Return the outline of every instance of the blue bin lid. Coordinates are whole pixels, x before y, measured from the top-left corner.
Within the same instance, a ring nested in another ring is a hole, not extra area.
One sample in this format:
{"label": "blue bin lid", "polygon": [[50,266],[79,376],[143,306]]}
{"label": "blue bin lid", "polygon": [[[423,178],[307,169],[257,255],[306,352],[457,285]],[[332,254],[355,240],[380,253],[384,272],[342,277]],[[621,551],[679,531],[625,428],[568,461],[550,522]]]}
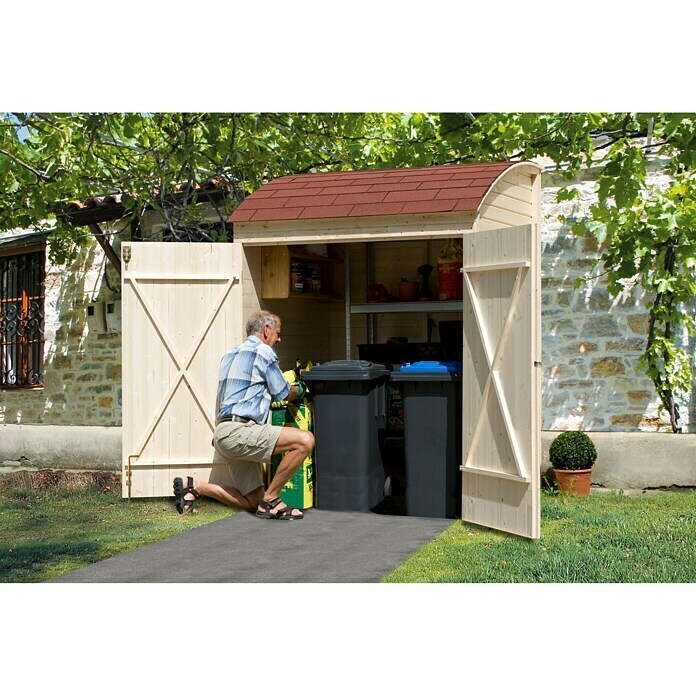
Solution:
{"label": "blue bin lid", "polygon": [[462,363],[454,361],[419,361],[414,363],[405,363],[400,367],[399,372],[412,373],[442,374],[443,373],[460,373],[462,369]]}

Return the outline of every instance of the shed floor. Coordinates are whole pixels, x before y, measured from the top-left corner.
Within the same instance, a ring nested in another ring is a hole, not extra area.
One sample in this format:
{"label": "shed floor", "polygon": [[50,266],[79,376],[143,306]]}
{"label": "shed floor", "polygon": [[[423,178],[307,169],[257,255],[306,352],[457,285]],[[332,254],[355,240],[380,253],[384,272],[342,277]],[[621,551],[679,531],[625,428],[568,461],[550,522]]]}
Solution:
{"label": "shed floor", "polygon": [[241,513],[77,570],[54,579],[49,582],[94,583],[165,583],[207,582],[268,583],[318,582],[367,583],[378,581],[455,521],[450,519],[437,519],[309,509],[301,522],[279,522],[259,519],[250,513]]}

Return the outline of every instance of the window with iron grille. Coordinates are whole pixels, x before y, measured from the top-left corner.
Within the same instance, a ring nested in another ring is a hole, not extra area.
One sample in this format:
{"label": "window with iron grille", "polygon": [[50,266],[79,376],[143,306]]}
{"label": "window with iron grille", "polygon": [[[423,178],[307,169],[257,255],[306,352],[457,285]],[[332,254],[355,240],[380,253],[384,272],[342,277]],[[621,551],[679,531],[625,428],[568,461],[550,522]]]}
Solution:
{"label": "window with iron grille", "polygon": [[43,386],[44,315],[45,263],[45,247],[8,255],[0,255],[0,388],[30,388]]}

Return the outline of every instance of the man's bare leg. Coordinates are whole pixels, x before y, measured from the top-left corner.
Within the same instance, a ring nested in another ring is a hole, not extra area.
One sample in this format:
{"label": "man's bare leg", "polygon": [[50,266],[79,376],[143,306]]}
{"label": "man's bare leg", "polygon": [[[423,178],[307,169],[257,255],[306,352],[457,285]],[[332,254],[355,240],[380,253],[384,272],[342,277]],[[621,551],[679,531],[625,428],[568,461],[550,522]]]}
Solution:
{"label": "man's bare leg", "polygon": [[[245,496],[237,489],[231,486],[224,486],[217,484],[205,482],[194,479],[193,486],[200,494],[217,500],[229,506],[242,509],[248,511],[254,511],[257,507],[264,493],[264,488],[260,487],[250,492]],[[191,493],[185,494],[185,500],[194,500],[195,496]]]}
{"label": "man's bare leg", "polygon": [[194,488],[202,495],[213,498],[224,504],[246,510],[254,509],[246,498],[239,490],[231,486],[224,486],[217,484],[194,480]]}
{"label": "man's bare leg", "polygon": [[[292,427],[284,426],[272,454],[285,453],[271,482],[263,497],[264,500],[269,501],[279,497],[281,490],[299,468],[314,448],[314,437],[312,433]],[[274,510],[278,511],[282,510],[288,506],[281,502]],[[293,514],[297,517],[301,517],[302,513],[297,509]],[[259,507],[260,512],[264,511]]]}

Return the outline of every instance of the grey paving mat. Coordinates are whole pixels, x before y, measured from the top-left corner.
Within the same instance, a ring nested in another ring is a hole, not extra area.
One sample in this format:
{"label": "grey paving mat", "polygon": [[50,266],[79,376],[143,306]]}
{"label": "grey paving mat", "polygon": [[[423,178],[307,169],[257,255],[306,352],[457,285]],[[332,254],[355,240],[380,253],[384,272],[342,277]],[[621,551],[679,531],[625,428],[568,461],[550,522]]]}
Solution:
{"label": "grey paving mat", "polygon": [[51,582],[119,583],[204,582],[274,583],[311,582],[376,582],[451,524],[453,520],[381,515],[371,513],[343,512],[309,509],[301,522],[281,522],[261,520],[249,513],[241,513],[137,549],[55,578]]}

